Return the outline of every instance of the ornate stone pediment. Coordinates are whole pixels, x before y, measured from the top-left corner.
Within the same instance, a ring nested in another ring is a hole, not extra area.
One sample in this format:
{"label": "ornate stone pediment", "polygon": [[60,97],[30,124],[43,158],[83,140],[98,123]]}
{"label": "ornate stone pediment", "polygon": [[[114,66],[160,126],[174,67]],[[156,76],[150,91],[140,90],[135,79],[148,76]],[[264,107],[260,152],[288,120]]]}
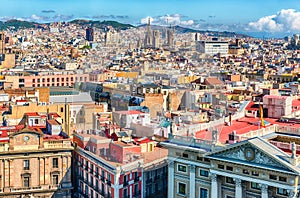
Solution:
{"label": "ornate stone pediment", "polygon": [[280,156],[274,156],[274,157],[270,154],[248,143],[249,144],[246,144],[240,145],[236,147],[232,147],[218,152],[216,152],[208,156],[215,158],[225,159],[231,161],[233,161],[233,163],[244,163],[263,166],[271,168],[275,168],[288,171],[292,171],[289,167],[279,161],[284,160],[284,159],[279,160],[275,158],[280,158]]}

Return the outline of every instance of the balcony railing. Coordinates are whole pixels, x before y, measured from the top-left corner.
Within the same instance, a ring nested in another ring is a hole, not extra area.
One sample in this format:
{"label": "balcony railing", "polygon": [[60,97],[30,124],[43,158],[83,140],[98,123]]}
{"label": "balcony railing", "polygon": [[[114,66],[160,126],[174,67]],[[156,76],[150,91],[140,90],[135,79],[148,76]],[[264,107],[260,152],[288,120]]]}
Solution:
{"label": "balcony railing", "polygon": [[10,192],[18,192],[29,191],[38,190],[42,190],[42,186],[37,186],[33,187],[28,187],[14,188],[10,188]]}

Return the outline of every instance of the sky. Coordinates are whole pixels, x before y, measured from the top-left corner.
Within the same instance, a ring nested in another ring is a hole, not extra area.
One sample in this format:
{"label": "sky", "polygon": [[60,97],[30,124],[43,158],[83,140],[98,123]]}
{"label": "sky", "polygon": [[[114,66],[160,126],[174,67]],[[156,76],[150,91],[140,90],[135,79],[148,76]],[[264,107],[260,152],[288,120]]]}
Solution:
{"label": "sky", "polygon": [[147,22],[149,17],[152,24],[163,25],[179,25],[196,29],[243,32],[260,32],[279,33],[300,33],[300,0],[217,0],[0,0],[0,20],[16,19],[40,22],[67,21],[74,19],[113,20],[138,25]]}

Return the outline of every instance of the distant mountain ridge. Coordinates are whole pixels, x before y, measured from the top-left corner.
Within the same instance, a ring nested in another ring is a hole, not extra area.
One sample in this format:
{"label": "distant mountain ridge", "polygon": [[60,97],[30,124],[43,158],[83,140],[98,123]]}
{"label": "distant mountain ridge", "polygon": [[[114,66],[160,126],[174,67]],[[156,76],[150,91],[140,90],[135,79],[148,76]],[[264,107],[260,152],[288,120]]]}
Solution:
{"label": "distant mountain ridge", "polygon": [[[104,29],[108,27],[109,26],[111,26],[118,31],[120,30],[124,30],[132,28],[137,28],[144,27],[148,26],[146,24],[142,25],[136,27],[130,24],[121,23],[116,21],[98,21],[81,19],[77,19],[75,20],[69,21],[69,23],[84,26],[96,27],[97,28]],[[196,33],[207,34],[211,36],[232,37],[250,37],[249,35],[232,32],[225,31],[221,32],[219,31],[201,30],[197,30],[177,25],[172,27],[177,33]],[[48,25],[51,23],[41,23],[25,21],[17,20],[9,20],[4,22],[0,21],[0,30],[4,30],[8,28],[21,29],[32,28],[36,28],[43,25]],[[152,29],[157,29],[162,30],[167,27],[164,26],[152,25],[151,26]]]}
{"label": "distant mountain ridge", "polygon": [[9,20],[4,22],[0,21],[0,30],[3,30],[9,28],[19,29],[34,28],[38,26],[39,24],[40,23],[32,22],[18,20],[12,19],[14,20]]}
{"label": "distant mountain ridge", "polygon": [[98,28],[102,29],[108,26],[112,26],[114,29],[119,30],[124,30],[132,28],[134,28],[136,27],[130,24],[126,24],[115,21],[109,21],[111,20],[105,21],[99,21],[89,20],[77,19],[75,20],[69,22],[69,23],[86,26],[89,26]]}
{"label": "distant mountain ridge", "polygon": [[[75,24],[85,26],[89,26],[98,28],[103,29],[108,26],[112,26],[114,29],[119,30],[125,30],[131,28],[135,28],[134,26],[130,24],[126,24],[120,23],[116,21],[98,21],[88,20],[79,19],[71,21],[68,23]],[[4,30],[10,28],[16,29],[21,29],[34,28],[38,27],[42,25],[48,25],[51,23],[41,23],[25,21],[17,20],[9,20],[4,22],[0,21],[0,30]]]}
{"label": "distant mountain ridge", "polygon": [[[183,27],[178,25],[170,27],[155,25],[151,25],[152,30],[153,29],[162,30],[166,28],[170,28],[175,30],[176,33],[196,33],[207,34],[211,36],[214,36],[219,37],[217,36],[224,37],[252,37],[246,34],[242,34],[233,32],[225,31],[221,32],[221,31],[201,30],[192,29],[192,28]],[[148,24],[144,24],[139,26],[136,28],[144,27],[148,26],[146,25]]]}

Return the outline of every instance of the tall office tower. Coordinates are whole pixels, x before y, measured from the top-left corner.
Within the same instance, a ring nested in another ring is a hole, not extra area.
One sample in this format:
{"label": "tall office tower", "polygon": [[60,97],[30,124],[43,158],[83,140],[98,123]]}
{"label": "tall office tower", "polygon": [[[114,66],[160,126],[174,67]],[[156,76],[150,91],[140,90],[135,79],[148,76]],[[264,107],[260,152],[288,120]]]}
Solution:
{"label": "tall office tower", "polygon": [[298,45],[299,39],[299,34],[294,34],[294,44],[297,45]]}
{"label": "tall office tower", "polygon": [[200,40],[199,37],[199,33],[195,33],[195,41],[199,41]]}
{"label": "tall office tower", "polygon": [[150,24],[150,19],[149,17],[148,22],[147,29],[145,35],[144,46],[145,48],[150,47],[152,47],[153,41],[153,35],[152,30]]}
{"label": "tall office tower", "polygon": [[160,46],[160,42],[161,34],[159,30],[154,30],[153,33],[153,42],[152,47],[155,48],[159,48]]}
{"label": "tall office tower", "polygon": [[172,47],[174,43],[174,31],[170,29],[168,29],[167,32],[167,45],[170,47]]}
{"label": "tall office tower", "polygon": [[4,54],[5,50],[5,36],[4,32],[0,32],[0,54]]}
{"label": "tall office tower", "polygon": [[94,32],[93,28],[87,28],[86,31],[86,40],[89,41],[94,41]]}

